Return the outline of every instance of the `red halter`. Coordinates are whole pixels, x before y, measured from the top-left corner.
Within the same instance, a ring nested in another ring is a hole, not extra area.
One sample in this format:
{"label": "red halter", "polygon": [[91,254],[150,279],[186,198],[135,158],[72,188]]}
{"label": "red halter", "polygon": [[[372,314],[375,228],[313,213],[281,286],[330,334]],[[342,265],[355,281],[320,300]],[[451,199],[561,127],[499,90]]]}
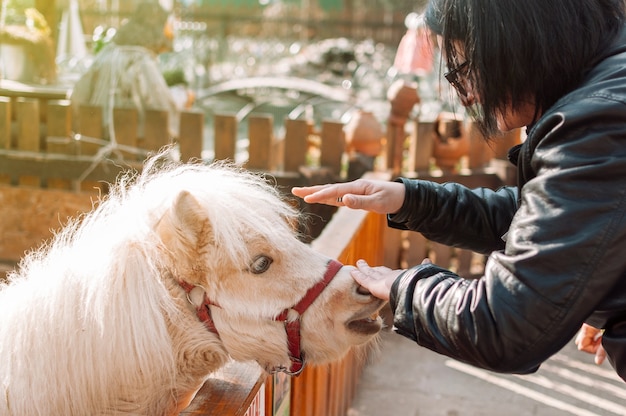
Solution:
{"label": "red halter", "polygon": [[[272,372],[276,372],[281,371],[292,376],[297,376],[303,371],[305,363],[304,356],[301,350],[301,343],[300,328],[301,316],[306,310],[317,298],[328,285],[343,266],[341,263],[335,260],[330,260],[325,273],[323,279],[310,288],[302,299],[293,307],[285,309],[273,320],[283,322],[287,334],[289,353],[291,364],[290,368],[280,367],[275,368]],[[205,291],[203,302],[195,308],[198,317],[209,331],[220,337],[211,315],[210,307],[211,305],[219,307],[219,305],[209,300]],[[196,286],[190,284],[186,282],[180,281],[180,286],[189,294]],[[287,320],[290,309],[298,313],[297,319],[290,321]]]}

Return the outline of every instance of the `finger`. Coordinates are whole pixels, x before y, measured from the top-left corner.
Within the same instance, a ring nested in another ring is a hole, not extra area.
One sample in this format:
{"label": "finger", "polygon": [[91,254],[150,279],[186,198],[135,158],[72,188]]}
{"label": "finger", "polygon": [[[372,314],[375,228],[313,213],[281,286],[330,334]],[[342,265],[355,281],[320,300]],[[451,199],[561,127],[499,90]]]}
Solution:
{"label": "finger", "polygon": [[582,331],[580,331],[575,340],[575,344],[579,351],[583,351],[589,353],[596,353],[596,345],[594,345],[593,336],[588,336],[590,335]]}
{"label": "finger", "polygon": [[422,265],[427,264],[432,264],[432,261],[428,258],[424,258],[422,262],[421,263]]}
{"label": "finger", "polygon": [[368,279],[370,279],[370,274],[371,268],[365,260],[361,259],[357,261],[355,265],[357,269],[355,271],[359,273],[355,273],[353,274],[358,275],[359,279],[363,280]]}
{"label": "finger", "polygon": [[319,185],[304,187],[293,187],[291,190],[292,194],[299,197],[303,198],[304,197],[312,194],[319,191],[324,188],[330,186],[326,184],[324,185]]}
{"label": "finger", "polygon": [[358,269],[352,269],[350,272],[351,275],[358,284],[364,287],[369,288],[369,287],[371,283],[370,282],[372,279],[369,275]]}
{"label": "finger", "polygon": [[385,266],[379,266],[373,267],[368,264],[365,260],[361,259],[356,262],[356,267],[362,272],[372,277],[377,276],[382,276],[386,273],[392,271],[392,269]]}
{"label": "finger", "polygon": [[588,340],[583,339],[576,344],[579,351],[582,351],[590,353],[594,353],[596,351],[594,350],[592,351],[593,346],[587,341]]}
{"label": "finger", "polygon": [[389,300],[389,290],[386,286],[384,279],[379,279],[366,273],[359,269],[355,269],[350,271],[352,277],[359,285],[368,290],[370,294],[374,296],[383,300]]}
{"label": "finger", "polygon": [[370,293],[374,294],[376,288],[375,287],[376,283],[374,279],[366,273],[361,270],[357,268],[350,271],[351,277],[361,286],[367,289]]}
{"label": "finger", "polygon": [[600,365],[605,361],[607,355],[605,350],[603,346],[601,344],[598,348],[598,350],[596,352],[595,358],[594,360],[595,364]]}
{"label": "finger", "polygon": [[318,187],[314,190],[308,190],[308,188],[294,189],[295,194],[297,197],[300,193],[306,203],[321,203],[331,205],[340,205],[342,202],[342,198],[346,192],[338,185],[325,185]]}

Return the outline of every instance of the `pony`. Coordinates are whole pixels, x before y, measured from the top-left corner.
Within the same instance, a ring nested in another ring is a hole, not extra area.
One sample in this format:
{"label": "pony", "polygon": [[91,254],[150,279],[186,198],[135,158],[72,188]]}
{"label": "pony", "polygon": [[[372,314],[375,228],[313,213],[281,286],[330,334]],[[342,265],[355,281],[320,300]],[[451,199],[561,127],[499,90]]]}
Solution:
{"label": "pony", "polygon": [[257,362],[266,372],[283,371],[296,376],[306,364],[317,365],[339,359],[354,347],[371,345],[383,326],[379,312],[384,303],[356,284],[349,274],[353,268],[321,254],[304,242],[295,225],[303,214],[262,175],[227,162],[181,163],[161,153],[148,158],[140,172],[126,172],[113,183],[105,196],[99,198],[91,211],[72,219],[40,247],[26,254],[0,289],[0,415],[175,415],[187,407],[208,376],[231,360]]}

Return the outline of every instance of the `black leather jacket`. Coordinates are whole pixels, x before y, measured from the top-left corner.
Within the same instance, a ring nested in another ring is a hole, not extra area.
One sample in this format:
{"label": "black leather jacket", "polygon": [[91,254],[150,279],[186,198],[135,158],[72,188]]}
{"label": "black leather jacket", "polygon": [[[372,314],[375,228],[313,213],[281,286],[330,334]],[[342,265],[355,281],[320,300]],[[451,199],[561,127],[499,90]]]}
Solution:
{"label": "black leather jacket", "polygon": [[390,227],[419,231],[430,240],[489,254],[484,276],[475,280],[467,280],[434,265],[420,265],[406,271],[393,284],[390,301],[394,314],[395,331],[430,349],[470,364],[498,372],[526,373],[535,371],[541,363],[571,341],[583,322],[605,329],[603,344],[615,369],[626,381],[626,35],[624,31],[616,43],[595,63],[582,84],[561,99],[527,130],[527,138],[519,150],[517,163],[519,186],[499,189],[469,189],[457,184],[438,184],[420,180],[399,179],[406,185],[406,197],[401,211],[387,218]]}

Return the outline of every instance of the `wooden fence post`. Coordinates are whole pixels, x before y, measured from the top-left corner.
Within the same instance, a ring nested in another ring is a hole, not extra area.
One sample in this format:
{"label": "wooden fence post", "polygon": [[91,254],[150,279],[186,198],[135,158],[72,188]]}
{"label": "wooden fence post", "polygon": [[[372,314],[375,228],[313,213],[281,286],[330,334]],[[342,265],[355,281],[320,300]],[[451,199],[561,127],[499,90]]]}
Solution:
{"label": "wooden fence post", "polygon": [[[47,136],[46,145],[48,153],[75,154],[74,140],[71,134],[71,104],[69,100],[53,100],[48,102],[47,109]],[[47,181],[48,188],[63,189],[71,189],[72,185],[71,180],[56,178],[48,178]]]}
{"label": "wooden fence post", "polygon": [[0,97],[0,149],[11,149],[12,145],[11,126],[11,99],[8,97]]}
{"label": "wooden fence post", "polygon": [[413,141],[412,145],[410,146],[412,151],[410,152],[413,156],[412,164],[412,168],[414,172],[422,173],[429,172],[433,150],[433,143],[435,136],[435,123],[433,122],[420,121],[416,120],[415,125]]}
{"label": "wooden fence post", "polygon": [[199,111],[183,111],[180,115],[179,142],[181,162],[187,162],[191,159],[201,159],[202,155],[204,128],[204,113]]}
{"label": "wooden fence post", "polygon": [[[137,148],[138,114],[138,110],[132,107],[123,108],[117,107],[113,109],[113,118],[115,137],[117,144]],[[140,158],[139,155],[131,152],[121,151],[121,153],[125,159],[132,160],[136,160]]]}
{"label": "wooden fence post", "polygon": [[475,122],[469,122],[467,127],[470,143],[470,147],[468,157],[468,167],[471,169],[481,168],[488,165],[493,156],[493,152],[489,147],[482,133],[481,133]]}
{"label": "wooden fence post", "polygon": [[78,152],[84,155],[95,155],[102,146],[98,144],[89,142],[90,138],[104,140],[103,129],[103,116],[101,107],[97,106],[84,105],[79,107],[77,128],[79,133],[87,139],[85,140],[80,140]]}
{"label": "wooden fence post", "polygon": [[498,137],[495,141],[494,152],[495,150],[495,158],[499,159],[508,160],[507,158],[508,150],[512,147],[520,143],[521,143],[521,130],[522,129],[518,128],[505,133],[503,137]]}
{"label": "wooden fence post", "polygon": [[[12,145],[11,113],[12,105],[10,97],[0,97],[0,149],[11,149]],[[11,184],[11,179],[10,175],[4,174],[0,174],[0,183]]]}
{"label": "wooden fence post", "polygon": [[[82,136],[77,147],[77,152],[82,155],[92,156],[97,154],[97,153],[103,145],[89,141],[92,139],[104,140],[103,117],[103,109],[99,106],[84,105],[79,107],[78,116],[78,132]],[[81,191],[95,193],[99,193],[102,185],[96,181],[82,181],[82,183],[78,184]]]}
{"label": "wooden fence post", "polygon": [[147,109],[144,115],[144,137],[138,139],[137,145],[142,149],[150,151],[158,151],[163,147],[171,143],[171,139],[169,129],[169,114],[167,110]]}
{"label": "wooden fence post", "polygon": [[249,143],[248,160],[245,168],[252,169],[266,170],[271,171],[275,168],[272,164],[271,151],[273,147],[273,116],[268,114],[261,115],[251,115],[248,120],[248,131]]}
{"label": "wooden fence post", "polygon": [[74,154],[75,151],[72,145],[74,140],[71,136],[71,105],[69,100],[53,100],[48,102],[47,116],[48,114],[46,145],[48,152],[53,153]]}
{"label": "wooden fence post", "polygon": [[229,160],[234,161],[235,157],[237,137],[237,131],[238,125],[236,115],[215,114],[214,119],[214,160]]}
{"label": "wooden fence post", "polygon": [[[18,133],[17,142],[17,148],[24,151],[39,152],[41,148],[40,139],[40,126],[39,119],[40,115],[39,108],[39,100],[31,98],[25,98],[19,97],[16,102],[17,129]],[[41,178],[34,176],[23,176],[18,179],[18,183],[23,186],[41,187]]]}
{"label": "wooden fence post", "polygon": [[284,160],[284,170],[287,172],[298,172],[300,167],[306,164],[306,157],[308,146],[308,141],[309,125],[307,121],[302,119],[285,119],[285,147],[284,151],[285,155]]}
{"label": "wooden fence post", "polygon": [[345,148],[345,135],[343,129],[343,123],[332,121],[322,121],[321,138],[320,165],[331,169],[335,175],[339,176],[341,174],[342,166],[342,159]]}
{"label": "wooden fence post", "polygon": [[18,127],[18,149],[21,150],[38,152],[41,148],[40,142],[39,103],[38,99],[24,98],[19,97],[17,101],[16,111]]}

